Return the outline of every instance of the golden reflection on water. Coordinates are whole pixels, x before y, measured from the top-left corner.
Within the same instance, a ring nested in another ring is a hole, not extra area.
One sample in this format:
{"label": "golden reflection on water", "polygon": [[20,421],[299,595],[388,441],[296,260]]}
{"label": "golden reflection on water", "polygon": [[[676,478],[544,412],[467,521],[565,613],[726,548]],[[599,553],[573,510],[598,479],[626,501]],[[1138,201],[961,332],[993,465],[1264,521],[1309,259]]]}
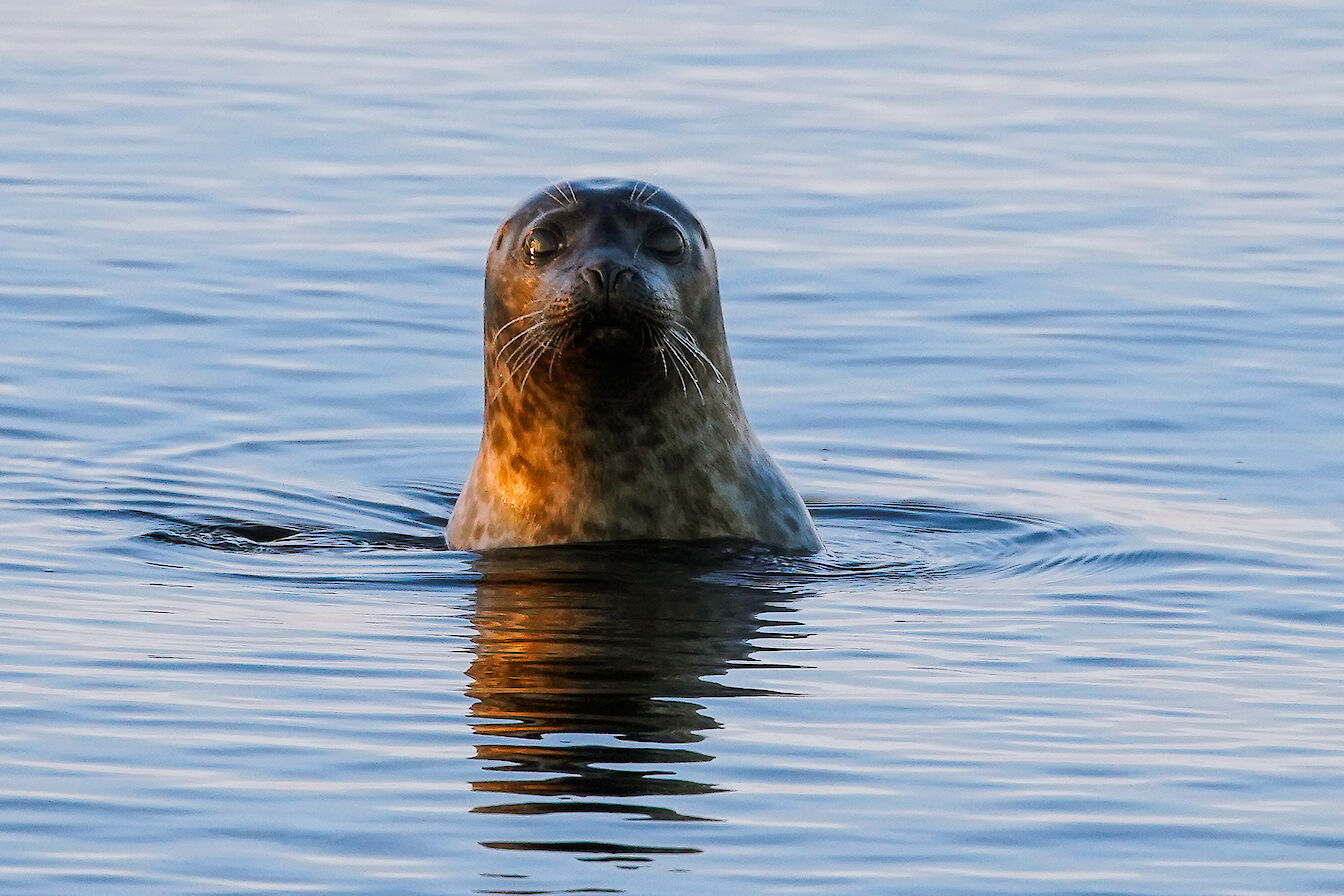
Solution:
{"label": "golden reflection on water", "polygon": [[[721,791],[708,765],[715,757],[705,746],[707,733],[719,727],[703,700],[775,693],[734,687],[717,680],[736,665],[756,663],[762,640],[804,637],[778,618],[795,595],[714,579],[714,573],[744,560],[743,553],[722,548],[650,546],[607,546],[499,552],[479,559],[473,614],[475,657],[468,670],[477,756],[489,776],[472,782],[473,790],[488,797],[472,811],[491,815],[529,816],[602,814],[657,821],[713,821],[677,809],[678,798]],[[622,855],[699,851],[692,848],[595,842],[579,837],[548,841],[489,841],[486,847]],[[578,816],[564,829],[581,832],[584,823]]]}

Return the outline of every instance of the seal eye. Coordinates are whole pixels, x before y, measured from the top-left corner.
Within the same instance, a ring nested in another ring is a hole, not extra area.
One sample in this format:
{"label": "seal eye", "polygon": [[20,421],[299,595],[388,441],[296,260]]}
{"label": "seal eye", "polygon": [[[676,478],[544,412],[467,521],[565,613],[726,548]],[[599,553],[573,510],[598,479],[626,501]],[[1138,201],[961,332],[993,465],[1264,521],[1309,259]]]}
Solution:
{"label": "seal eye", "polygon": [[685,239],[679,230],[670,226],[661,226],[648,233],[643,246],[665,262],[673,262],[678,260],[684,255],[686,248]]}
{"label": "seal eye", "polygon": [[526,263],[533,266],[543,263],[559,252],[563,245],[560,235],[550,228],[544,227],[538,227],[527,234],[523,241],[523,251]]}

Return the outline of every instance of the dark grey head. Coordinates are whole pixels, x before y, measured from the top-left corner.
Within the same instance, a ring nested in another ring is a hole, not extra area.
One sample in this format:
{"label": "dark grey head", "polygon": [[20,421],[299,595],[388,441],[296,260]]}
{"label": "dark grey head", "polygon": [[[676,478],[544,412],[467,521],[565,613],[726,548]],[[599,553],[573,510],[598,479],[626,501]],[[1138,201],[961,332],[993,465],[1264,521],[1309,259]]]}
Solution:
{"label": "dark grey head", "polygon": [[553,184],[524,201],[498,229],[487,261],[485,315],[487,389],[512,381],[521,386],[530,380],[601,381],[609,388],[616,382],[632,389],[672,387],[691,394],[702,392],[707,383],[732,384],[720,306],[714,252],[702,225],[679,200],[654,186],[640,181],[591,180]]}

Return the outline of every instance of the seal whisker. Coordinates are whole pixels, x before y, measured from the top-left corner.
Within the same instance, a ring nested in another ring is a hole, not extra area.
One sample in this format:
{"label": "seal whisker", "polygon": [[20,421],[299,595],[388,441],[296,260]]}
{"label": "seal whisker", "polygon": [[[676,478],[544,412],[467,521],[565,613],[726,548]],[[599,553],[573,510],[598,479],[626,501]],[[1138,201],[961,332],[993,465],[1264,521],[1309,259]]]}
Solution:
{"label": "seal whisker", "polygon": [[549,322],[545,340],[544,349],[548,351],[555,357],[563,354],[567,348],[573,344],[575,336],[575,329],[574,322],[577,315],[571,312],[563,316]]}
{"label": "seal whisker", "polygon": [[653,326],[647,319],[641,318],[637,318],[642,339],[641,348],[650,349],[657,351],[660,343],[658,335]]}
{"label": "seal whisker", "polygon": [[496,374],[496,381],[490,388],[488,399],[492,402],[497,399],[503,391],[504,387],[514,379],[514,368],[510,365],[499,365]]}
{"label": "seal whisker", "polygon": [[672,329],[672,337],[685,346],[697,359],[714,373],[714,379],[716,383],[723,384],[723,373],[720,373],[718,367],[695,341],[695,337],[690,334],[683,328]]}
{"label": "seal whisker", "polygon": [[640,316],[639,321],[645,348],[652,350],[658,357],[661,364],[664,378],[668,378],[669,370],[665,349],[659,331],[655,331],[653,324],[646,318]]}
{"label": "seal whisker", "polygon": [[526,388],[527,382],[531,375],[535,367],[537,362],[541,356],[541,352],[533,353],[531,360],[523,377],[518,386],[518,390],[520,394],[524,392]]}
{"label": "seal whisker", "polygon": [[512,349],[512,353],[516,354],[522,347],[527,345],[527,341],[532,339],[548,324],[544,319],[532,324],[515,335],[506,343],[496,350],[496,357],[507,363],[511,356],[511,347],[521,342],[518,349]]}
{"label": "seal whisker", "polygon": [[534,311],[521,314],[513,318],[500,327],[491,341],[492,346],[502,338],[511,327],[525,320],[542,317],[545,313],[544,308]]}
{"label": "seal whisker", "polygon": [[525,344],[505,365],[500,385],[501,389],[506,382],[513,381],[515,375],[520,371],[524,371],[524,375],[518,386],[518,390],[521,394],[526,383],[527,376],[536,362],[546,352],[547,346],[545,340],[536,340]]}
{"label": "seal whisker", "polygon": [[549,352],[551,356],[551,362],[548,369],[553,370],[554,361],[564,350],[568,342],[563,343],[559,346],[554,346],[548,341],[538,341],[534,346],[534,350],[527,355],[527,368],[518,387],[519,393],[525,391],[527,382],[541,358]]}
{"label": "seal whisker", "polygon": [[689,352],[712,372],[716,381],[720,384],[724,384],[725,380],[715,364],[700,348],[693,338],[682,327],[674,327],[669,329],[669,335],[680,344],[686,348]]}
{"label": "seal whisker", "polygon": [[674,340],[665,342],[672,360],[674,368],[678,372],[678,376],[682,383],[683,392],[687,393],[686,383],[687,379],[695,388],[699,396],[703,399],[703,393],[690,361],[685,352]]}
{"label": "seal whisker", "polygon": [[[518,371],[525,368],[528,374],[538,359],[553,348],[553,335],[557,325],[544,319],[533,324],[510,340],[495,356],[500,382],[498,388],[502,388],[505,383],[511,381]],[[526,382],[526,374],[519,386],[520,393]]]}
{"label": "seal whisker", "polygon": [[666,369],[666,355],[670,355],[672,362],[671,367],[680,383],[683,394],[687,393],[687,388],[686,381],[679,363],[679,356],[674,346],[670,344],[664,344],[664,350],[666,353],[664,363]]}
{"label": "seal whisker", "polygon": [[699,377],[694,370],[690,358],[686,358],[685,362],[686,364],[688,377],[695,388],[697,392],[698,397],[703,401],[705,397]]}

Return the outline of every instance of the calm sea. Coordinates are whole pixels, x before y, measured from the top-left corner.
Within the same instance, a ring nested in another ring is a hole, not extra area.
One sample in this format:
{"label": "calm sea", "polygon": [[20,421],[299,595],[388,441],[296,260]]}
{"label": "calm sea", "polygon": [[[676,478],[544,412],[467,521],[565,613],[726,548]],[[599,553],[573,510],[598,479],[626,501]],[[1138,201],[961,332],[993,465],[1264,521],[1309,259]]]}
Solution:
{"label": "calm sea", "polygon": [[[486,4],[459,2],[78,2],[9,3],[0,20],[0,885],[5,896],[556,894],[1242,896],[1344,893],[1344,7],[1336,2],[858,2]],[[693,550],[558,550],[486,558],[445,550],[440,530],[477,446],[481,407],[480,291],[490,233],[513,203],[555,178],[642,177],[676,194],[701,216],[717,246],[736,372],[756,428],[811,505],[829,550],[810,560]]]}

